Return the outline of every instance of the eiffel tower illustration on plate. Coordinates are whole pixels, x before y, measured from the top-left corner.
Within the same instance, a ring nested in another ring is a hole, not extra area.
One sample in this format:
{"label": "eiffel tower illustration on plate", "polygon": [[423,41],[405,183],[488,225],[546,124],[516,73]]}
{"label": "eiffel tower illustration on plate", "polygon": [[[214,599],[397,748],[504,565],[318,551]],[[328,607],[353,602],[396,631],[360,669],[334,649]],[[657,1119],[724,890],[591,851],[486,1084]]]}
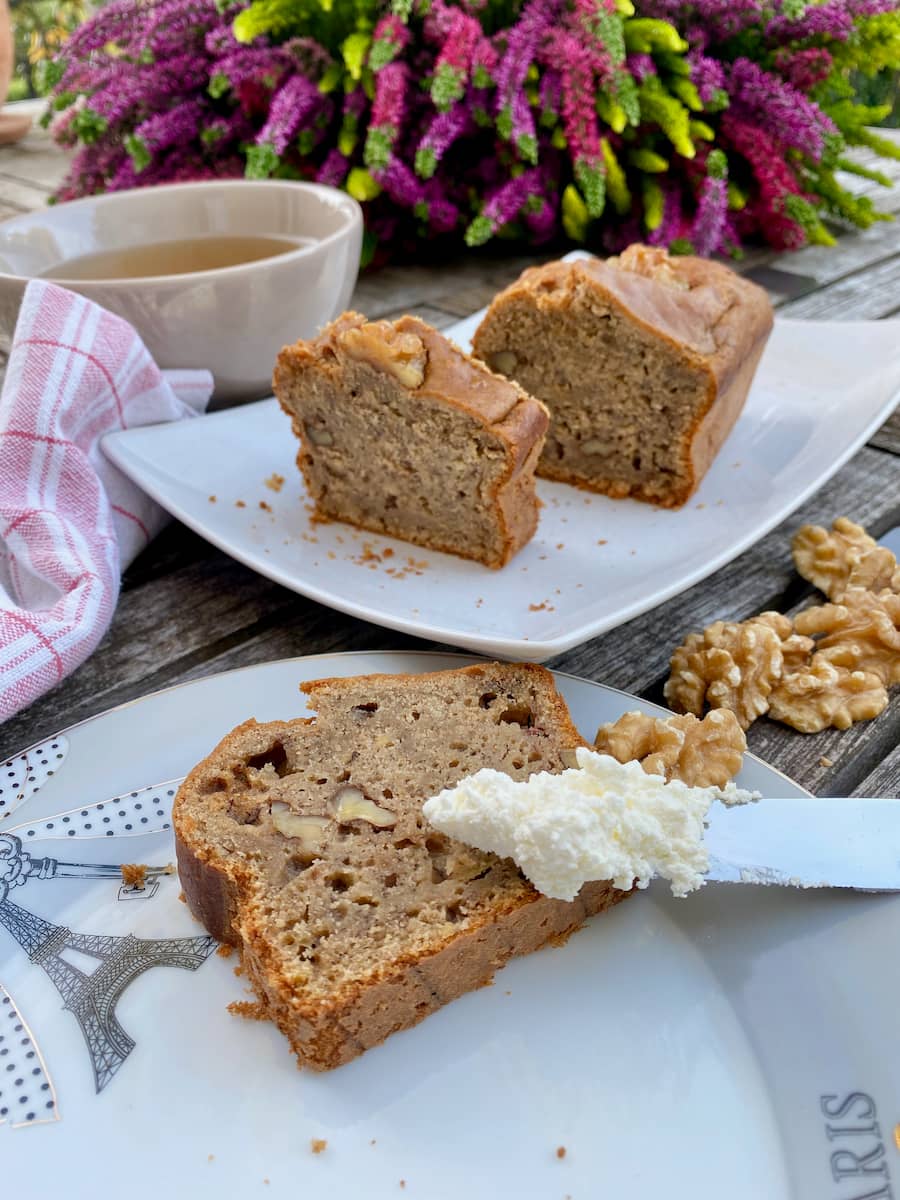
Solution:
{"label": "eiffel tower illustration on plate", "polygon": [[[78,933],[54,924],[7,899],[10,886],[25,884],[30,875],[42,878],[41,868],[50,860],[35,860],[21,850],[21,842],[12,835],[0,835],[0,922],[26,952],[31,962],[43,968],[63,998],[64,1008],[73,1013],[80,1026],[88,1048],[98,1094],[110,1082],[136,1044],[117,1019],[115,1008],[124,991],[139,975],[153,967],[165,966],[196,970],[216,948],[217,942],[210,936],[158,939]],[[109,877],[113,868],[105,865],[52,863],[54,870],[42,877]],[[81,968],[65,957],[67,949],[98,963],[93,972]]]}

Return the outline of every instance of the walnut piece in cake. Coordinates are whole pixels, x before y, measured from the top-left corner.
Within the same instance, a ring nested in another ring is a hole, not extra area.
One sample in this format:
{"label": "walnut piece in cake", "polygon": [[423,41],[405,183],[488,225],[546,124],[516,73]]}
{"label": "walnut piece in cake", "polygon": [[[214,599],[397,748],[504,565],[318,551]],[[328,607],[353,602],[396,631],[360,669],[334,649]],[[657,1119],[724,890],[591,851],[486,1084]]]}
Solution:
{"label": "walnut piece in cake", "polygon": [[690,714],[659,718],[637,711],[626,713],[615,722],[601,727],[595,739],[595,748],[623,763],[637,759],[647,773],[663,775],[667,781],[677,779],[692,787],[725,787],[740,771],[746,738],[734,714],[727,708],[711,710],[702,720]]}
{"label": "walnut piece in cake", "polygon": [[841,602],[848,588],[860,588],[875,592],[886,589],[900,594],[900,568],[894,555],[888,548],[879,546],[863,527],[844,517],[839,517],[833,523],[831,532],[818,525],[803,525],[792,539],[792,550],[795,564],[799,574],[817,587],[832,601]]}

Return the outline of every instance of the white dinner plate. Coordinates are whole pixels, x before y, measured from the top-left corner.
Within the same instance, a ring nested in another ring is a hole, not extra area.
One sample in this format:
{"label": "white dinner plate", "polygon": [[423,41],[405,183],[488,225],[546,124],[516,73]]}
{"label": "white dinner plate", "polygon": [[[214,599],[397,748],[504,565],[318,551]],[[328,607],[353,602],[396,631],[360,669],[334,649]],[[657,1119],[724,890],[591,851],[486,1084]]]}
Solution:
{"label": "white dinner plate", "polygon": [[[656,1198],[677,1200],[845,1200],[865,1194],[891,1198],[889,1178],[900,1174],[891,1128],[900,1115],[896,1016],[900,991],[900,897],[710,885],[681,901],[656,884],[594,920],[564,946],[511,962],[489,987],[463,997],[344,1067],[323,1075],[297,1071],[285,1040],[273,1026],[232,1017],[225,1006],[249,994],[180,901],[178,878],[163,876],[141,894],[122,887],[118,863],[167,864],[174,854],[169,822],[174,782],[240,720],[290,718],[306,711],[297,683],[318,676],[441,669],[470,661],[450,655],[357,653],[319,656],[246,668],[160,692],[73,727],[0,766],[1,877],[23,879],[0,904],[0,1112],[3,1191],[11,1197],[58,1196],[71,1200],[126,1195],[132,1200],[205,1196],[387,1200],[402,1195],[430,1200]],[[660,711],[621,692],[561,674],[559,684],[584,735],[635,706]],[[770,795],[806,794],[760,761],[747,758],[740,782]],[[854,1154],[870,1173],[853,1177]],[[110,878],[86,877],[108,863]],[[328,1144],[314,1155],[312,1138]]]}
{"label": "white dinner plate", "polygon": [[[632,500],[614,500],[551,481],[537,481],[542,507],[536,537],[501,571],[338,523],[316,524],[296,464],[297,442],[275,399],[184,422],[132,429],[107,435],[102,446],[113,462],[180,520],[238,560],[287,587],[331,607],[387,627],[501,657],[541,661],[639,615],[704,578],[761,538],[834,474],[890,413],[900,394],[900,322],[820,323],[777,321],[744,410],[696,494],[681,510],[664,510]],[[483,311],[443,331],[467,350]]]}

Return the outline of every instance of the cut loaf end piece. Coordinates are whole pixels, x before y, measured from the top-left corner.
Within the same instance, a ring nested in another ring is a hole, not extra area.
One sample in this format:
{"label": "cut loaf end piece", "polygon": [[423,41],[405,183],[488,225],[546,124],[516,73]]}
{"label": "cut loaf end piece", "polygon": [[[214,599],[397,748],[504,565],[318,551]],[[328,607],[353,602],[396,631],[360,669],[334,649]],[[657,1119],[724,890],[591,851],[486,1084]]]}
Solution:
{"label": "cut loaf end piece", "polygon": [[278,357],[273,387],[301,442],[298,462],[318,515],[475,560],[497,569],[533,536],[539,515],[533,475],[549,420],[546,409],[517,386],[468,357],[430,326],[414,318],[369,322],[361,315],[347,312],[312,341],[285,348]]}
{"label": "cut loaf end piece", "polygon": [[486,765],[522,781],[537,771],[559,772],[575,764],[574,750],[584,745],[549,672],[533,665],[486,664],[420,676],[390,675],[318,680],[305,686],[315,718],[239,726],[189,774],[176,796],[173,813],[180,876],[187,904],[213,935],[240,948],[244,970],[266,1015],[285,1033],[301,1065],[321,1070],[339,1066],[471,989],[484,985],[508,958],[567,938],[587,917],[616,903],[627,895],[606,882],[587,884],[573,903],[551,900],[538,893],[511,862],[470,848],[431,829],[421,813],[424,800]]}
{"label": "cut loaf end piece", "polygon": [[634,244],[616,258],[552,263],[529,269],[493,301],[474,337],[474,353],[495,370],[514,379],[551,409],[551,425],[538,466],[538,474],[618,498],[631,497],[666,507],[681,507],[695,491],[741,411],[774,320],[766,292],[721,264],[694,257],[671,257],[663,250]]}

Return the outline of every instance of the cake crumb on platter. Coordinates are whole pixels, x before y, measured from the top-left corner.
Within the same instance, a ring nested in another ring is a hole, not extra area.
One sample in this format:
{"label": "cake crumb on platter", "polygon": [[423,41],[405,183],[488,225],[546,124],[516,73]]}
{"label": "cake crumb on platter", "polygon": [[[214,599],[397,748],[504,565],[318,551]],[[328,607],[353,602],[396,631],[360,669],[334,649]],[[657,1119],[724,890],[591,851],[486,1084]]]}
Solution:
{"label": "cake crumb on platter", "polygon": [[270,513],[273,511],[271,507],[266,500],[259,500],[259,507],[260,509]]}
{"label": "cake crumb on platter", "polygon": [[125,886],[141,890],[145,887],[148,868],[146,864],[128,863],[122,863],[120,867],[123,882]]}
{"label": "cake crumb on platter", "polygon": [[310,1142],[310,1147],[313,1154],[319,1155],[327,1149],[328,1144],[326,1139],[314,1138]]}
{"label": "cake crumb on platter", "polygon": [[276,493],[281,491],[285,481],[285,477],[277,473],[273,472],[274,473],[263,482],[265,486]]}
{"label": "cake crumb on platter", "polygon": [[246,508],[246,502],[240,499],[235,501],[235,506],[239,508]]}
{"label": "cake crumb on platter", "polygon": [[221,943],[218,947],[216,951],[217,956],[224,958],[230,958],[234,951],[234,947],[227,943]]}
{"label": "cake crumb on platter", "polygon": [[556,1148],[556,1157],[561,1160],[565,1158],[567,1153],[566,1147],[563,1145],[561,1145]]}
{"label": "cake crumb on platter", "polygon": [[254,1001],[245,1001],[233,1001],[227,1005],[227,1011],[234,1015],[239,1016],[247,1020],[260,1021],[268,1020],[268,1018],[265,1008],[260,1002]]}

